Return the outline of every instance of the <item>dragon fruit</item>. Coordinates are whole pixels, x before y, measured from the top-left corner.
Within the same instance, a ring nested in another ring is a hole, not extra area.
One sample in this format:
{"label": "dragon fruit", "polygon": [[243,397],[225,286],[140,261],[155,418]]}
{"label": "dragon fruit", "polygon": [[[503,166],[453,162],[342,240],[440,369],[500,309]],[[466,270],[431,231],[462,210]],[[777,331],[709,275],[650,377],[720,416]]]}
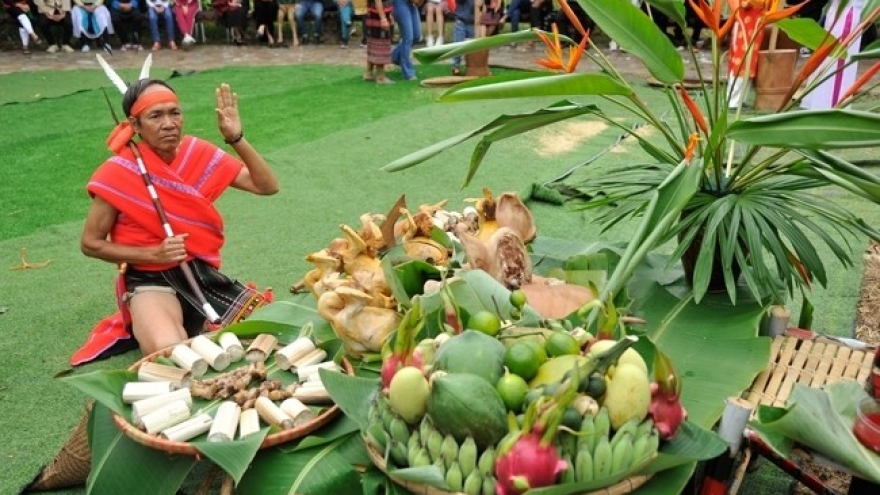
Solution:
{"label": "dragon fruit", "polygon": [[687,418],[687,413],[680,401],[681,386],[677,375],[668,357],[658,351],[656,355],[654,368],[655,382],[651,384],[651,402],[649,408],[649,414],[653,420],[661,439],[668,440],[674,437],[682,423]]}
{"label": "dragon fruit", "polygon": [[515,441],[508,451],[500,454],[496,460],[495,471],[497,482],[497,495],[519,495],[531,489],[555,484],[557,475],[567,468],[567,463],[561,459],[554,446],[550,443],[543,442],[538,430],[527,433],[522,433]]}

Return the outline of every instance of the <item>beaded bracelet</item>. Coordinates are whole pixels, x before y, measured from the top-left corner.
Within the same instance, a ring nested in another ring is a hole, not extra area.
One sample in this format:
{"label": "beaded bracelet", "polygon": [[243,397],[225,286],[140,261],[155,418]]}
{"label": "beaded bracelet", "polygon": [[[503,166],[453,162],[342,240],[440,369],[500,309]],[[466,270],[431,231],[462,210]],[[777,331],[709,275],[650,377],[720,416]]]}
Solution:
{"label": "beaded bracelet", "polygon": [[237,137],[229,140],[224,140],[226,144],[231,145],[233,145],[239,142],[244,136],[244,134],[242,130]]}

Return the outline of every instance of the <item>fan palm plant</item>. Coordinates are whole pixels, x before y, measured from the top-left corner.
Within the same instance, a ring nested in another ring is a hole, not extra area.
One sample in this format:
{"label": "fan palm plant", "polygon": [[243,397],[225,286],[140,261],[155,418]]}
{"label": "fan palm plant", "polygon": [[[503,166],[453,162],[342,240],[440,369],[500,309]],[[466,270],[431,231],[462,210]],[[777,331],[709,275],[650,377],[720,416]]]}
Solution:
{"label": "fan palm plant", "polygon": [[[816,246],[823,243],[846,266],[851,264],[844,236],[855,233],[880,241],[880,231],[815,191],[829,185],[880,204],[880,179],[832,151],[851,148],[868,148],[880,145],[880,116],[876,112],[850,109],[865,93],[880,66],[876,63],[843,94],[835,108],[805,112],[798,107],[802,98],[848,65],[880,54],[876,43],[846,62],[846,48],[880,16],[880,7],[871,1],[862,22],[846,37],[838,40],[810,19],[789,19],[800,6],[781,9],[778,0],[751,0],[750,8],[758,8],[756,34],[772,23],[814,52],[797,73],[780,107],[771,115],[747,115],[740,104],[731,100],[722,79],[725,43],[734,25],[742,22],[743,6],[722,0],[687,0],[710,31],[711,68],[704,70],[692,49],[681,55],[645,12],[633,6],[629,0],[577,0],[596,24],[624,50],[641,60],[654,79],[663,84],[671,109],[669,120],[645,103],[632,85],[589,39],[589,33],[581,27],[565,0],[558,2],[585,39],[579,44],[557,34],[534,30],[417,51],[416,56],[427,62],[528,38],[543,40],[547,48],[541,65],[553,71],[481,79],[455,86],[440,96],[440,101],[547,96],[590,97],[620,108],[659,132],[661,140],[649,140],[588,101],[565,100],[538,111],[500,118],[480,128],[403,157],[384,168],[391,171],[410,167],[473,136],[483,136],[472,157],[466,181],[472,180],[491,143],[570,118],[591,115],[630,134],[654,161],[648,164],[614,163],[590,172],[580,188],[589,199],[581,206],[605,210],[596,218],[608,229],[627,218],[657,216],[657,194],[683,166],[695,177],[676,185],[674,202],[660,200],[664,222],[645,222],[636,240],[650,240],[652,248],[676,238],[679,242],[670,258],[672,262],[694,253],[691,283],[698,301],[704,296],[713,280],[713,269],[721,269],[715,279],[735,303],[740,272],[752,296],[784,302],[794,290],[806,290],[815,281],[826,284],[826,266]],[[648,0],[649,5],[685,29],[683,1]],[[697,90],[686,91],[683,57],[689,57],[697,71]],[[600,69],[596,72],[576,71],[580,58],[589,57]],[[748,53],[757,53],[759,42],[754,34],[746,39]]]}

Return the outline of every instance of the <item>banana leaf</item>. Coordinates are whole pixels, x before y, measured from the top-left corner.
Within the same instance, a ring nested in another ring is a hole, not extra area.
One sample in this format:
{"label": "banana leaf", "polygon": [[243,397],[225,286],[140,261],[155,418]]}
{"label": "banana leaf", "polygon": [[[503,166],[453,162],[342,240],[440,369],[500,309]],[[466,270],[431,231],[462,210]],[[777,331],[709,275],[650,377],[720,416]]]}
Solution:
{"label": "banana leaf", "polygon": [[224,331],[232,332],[242,338],[251,338],[263,333],[274,334],[281,343],[289,343],[296,339],[304,326],[311,325],[313,335],[318,343],[336,339],[335,333],[328,322],[318,315],[315,298],[310,294],[297,294],[291,300],[277,301],[262,307],[252,313],[247,319],[224,328]]}
{"label": "banana leaf", "polygon": [[[506,319],[510,319],[514,308],[509,302],[510,291],[484,271],[480,270],[467,270],[457,274],[455,278],[449,281],[448,288],[456,305],[468,314],[473,314],[482,310],[488,310],[494,312]],[[439,291],[423,295],[422,300],[422,308],[429,316],[433,313],[444,310],[444,302]],[[534,309],[526,305],[523,309],[518,324],[525,326],[537,325],[542,318]]]}
{"label": "banana leaf", "polygon": [[684,66],[682,58],[669,39],[650,18],[628,0],[578,0],[578,2],[604,33],[620,45],[621,49],[639,58],[654,78],[663,83],[672,84],[681,82],[684,77]]}
{"label": "banana leaf", "polygon": [[784,455],[789,452],[793,443],[802,444],[817,452],[854,471],[862,477],[875,483],[880,483],[880,457],[860,444],[852,432],[856,414],[856,405],[859,400],[868,396],[861,384],[853,381],[846,381],[828,385],[821,389],[796,384],[785,408],[759,407],[758,418],[750,422],[750,426],[776,451]]}
{"label": "banana leaf", "polygon": [[[491,122],[471,131],[457,135],[402,157],[382,167],[381,170],[388,172],[394,172],[407,169],[439,154],[444,151],[457,145],[468,139],[495,129],[510,126],[519,134],[554,123],[587,114],[602,113],[595,105],[581,105],[567,100],[563,100],[543,109],[530,113],[507,115],[502,115]],[[472,177],[475,170],[473,162],[468,177]],[[505,137],[510,137],[514,134],[508,132]]]}
{"label": "banana leaf", "polygon": [[833,109],[827,110],[789,112],[744,119],[731,123],[727,132],[728,138],[748,144],[789,149],[842,149],[880,146],[880,114],[854,110]]}
{"label": "banana leaf", "polygon": [[530,98],[548,96],[590,95],[623,96],[630,97],[635,91],[604,73],[582,73],[560,74],[541,73],[507,74],[503,76],[479,79],[455,85],[440,96],[439,102],[454,102],[491,99]]}
{"label": "banana leaf", "polygon": [[[450,43],[428,48],[421,48],[413,51],[414,56],[421,64],[428,64],[454,57],[520,42],[535,41],[540,39],[533,30],[523,30],[521,31],[502,34],[465,41]],[[577,43],[565,36],[560,36],[560,40],[564,43],[572,45]]]}
{"label": "banana leaf", "polygon": [[236,490],[239,495],[284,495],[293,494],[316,495],[357,493],[361,491],[361,481],[356,467],[369,465],[369,461],[359,431],[350,431],[328,442],[313,447],[286,453],[279,449],[271,449],[264,455],[260,455],[255,458]]}
{"label": "banana leaf", "polygon": [[190,441],[198,450],[221,468],[234,479],[236,484],[240,482],[244,473],[249,467],[251,462],[256,455],[263,441],[269,432],[270,428],[266,427],[244,438],[231,442],[210,442],[206,439]]}
{"label": "banana leaf", "polygon": [[675,0],[647,0],[647,2],[651,8],[659,11],[666,16],[680,27],[685,28],[687,27],[687,22],[685,18],[685,7],[683,2]]}
{"label": "banana leaf", "polygon": [[117,414],[126,417],[131,417],[131,406],[123,402],[121,392],[125,383],[136,380],[137,376],[135,372],[126,370],[99,370],[91,372],[65,377],[60,380],[71,385]]}
{"label": "banana leaf", "polygon": [[172,455],[140,445],[127,437],[116,427],[111,418],[111,410],[98,401],[94,406],[89,423],[89,431],[92,462],[86,488],[86,494],[169,495],[175,495],[197,460],[193,456]]}
{"label": "banana leaf", "polygon": [[[814,20],[806,17],[800,18],[789,18],[780,20],[776,24],[791,40],[814,51],[819,48],[820,44],[831,42],[837,43],[839,41]],[[834,57],[837,51],[833,51],[828,57]],[[840,55],[845,57],[845,53]]]}

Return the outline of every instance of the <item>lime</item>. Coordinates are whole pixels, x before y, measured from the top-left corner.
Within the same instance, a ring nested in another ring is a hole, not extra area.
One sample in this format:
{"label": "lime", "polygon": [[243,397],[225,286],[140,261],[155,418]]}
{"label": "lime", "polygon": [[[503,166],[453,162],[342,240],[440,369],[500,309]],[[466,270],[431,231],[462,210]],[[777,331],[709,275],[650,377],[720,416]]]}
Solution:
{"label": "lime", "polygon": [[518,412],[522,410],[527,395],[529,391],[528,385],[523,378],[513,373],[508,372],[498,380],[496,389],[505,405],[509,411]]}
{"label": "lime", "polygon": [[467,323],[467,328],[478,331],[493,337],[497,335],[501,328],[501,321],[499,317],[490,311],[482,310],[471,315]]}
{"label": "lime", "polygon": [[546,352],[549,357],[553,357],[565,355],[573,355],[580,354],[581,349],[577,341],[572,335],[565,331],[557,331],[548,336],[545,345]]}
{"label": "lime", "polygon": [[520,342],[513,345],[506,350],[504,357],[504,365],[508,368],[509,372],[517,375],[526,380],[532,379],[536,374],[541,364],[539,355],[535,347],[524,342]]}
{"label": "lime", "polygon": [[527,300],[527,296],[523,290],[517,289],[510,293],[509,301],[512,306],[520,311],[523,308]]}
{"label": "lime", "polygon": [[548,357],[543,344],[537,340],[531,339],[526,339],[522,341],[522,342],[534,348],[539,358],[539,363],[544,364],[548,359]]}

